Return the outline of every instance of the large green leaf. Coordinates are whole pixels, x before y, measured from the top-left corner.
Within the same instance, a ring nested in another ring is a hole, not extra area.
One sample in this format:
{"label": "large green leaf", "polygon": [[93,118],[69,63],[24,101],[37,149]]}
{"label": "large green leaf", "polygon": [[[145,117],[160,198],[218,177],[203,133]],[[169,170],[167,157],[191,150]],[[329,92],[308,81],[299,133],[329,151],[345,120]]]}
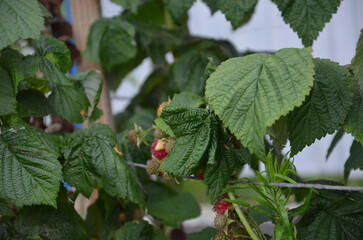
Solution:
{"label": "large green leaf", "polygon": [[361,91],[363,91],[363,29],[361,29],[361,33],[357,44],[355,57],[354,58],[352,62],[353,70],[355,77],[358,81]]}
{"label": "large green leaf", "polygon": [[3,65],[8,71],[11,76],[13,81],[13,85],[16,93],[19,82],[23,80],[25,78],[33,77],[36,73],[38,69],[39,63],[39,61],[37,57],[33,56],[22,56],[18,51],[8,48],[1,52],[0,61],[0,65]]}
{"label": "large green leaf", "polygon": [[33,129],[20,120],[16,119],[10,119],[7,123],[7,128],[2,127],[0,138],[0,155],[2,156],[0,166],[1,177],[0,178],[0,198],[11,200],[18,206],[37,204],[44,204],[56,206],[56,200],[61,178],[61,165],[57,159],[57,155],[50,149],[39,139],[40,135],[37,135]]}
{"label": "large green leaf", "polygon": [[87,45],[87,49],[85,53],[86,58],[91,61],[97,62],[101,61],[103,66],[105,67],[108,72],[111,68],[120,64],[125,63],[135,57],[137,53],[137,48],[134,42],[135,28],[130,24],[117,17],[114,18],[106,19],[100,19],[95,22],[91,27]]}
{"label": "large green leaf", "polygon": [[343,200],[339,201],[336,201],[330,204],[325,201],[311,201],[308,212],[300,221],[297,225],[297,232],[298,234],[297,239],[306,240],[318,240],[322,239],[333,240],[349,240],[362,239],[363,235],[363,231],[361,227],[363,223],[363,204],[355,202],[351,200]]}
{"label": "large green leaf", "polygon": [[362,92],[358,86],[355,86],[354,91],[353,105],[349,112],[348,116],[345,123],[344,123],[343,127],[347,133],[351,133],[355,138],[358,141],[363,144],[363,96]]}
{"label": "large green leaf", "polygon": [[248,22],[254,12],[255,7],[257,3],[257,0],[237,0],[233,1],[227,0],[216,0],[217,4],[217,7],[225,14],[226,18],[226,19],[230,21],[234,29],[235,29]]}
{"label": "large green leaf", "polygon": [[47,206],[34,206],[24,208],[17,217],[14,224],[14,229],[17,234],[18,239],[62,239],[77,240],[86,239],[86,230],[82,220],[76,212],[72,208],[66,209],[61,208],[57,209]]}
{"label": "large green leaf", "polygon": [[194,4],[195,0],[182,0],[184,1],[176,0],[163,0],[164,3],[166,8],[173,18],[173,19],[177,21],[178,20],[182,17],[182,15],[188,11],[190,7]]}
{"label": "large green leaf", "polygon": [[43,14],[36,0],[0,0],[0,50],[12,43],[21,38],[27,39],[28,38],[38,38],[44,26]]}
{"label": "large green leaf", "polygon": [[204,173],[205,181],[207,185],[208,189],[208,193],[211,203],[214,203],[216,199],[220,196],[223,191],[228,184],[231,176],[236,168],[242,166],[242,164],[246,163],[241,151],[235,148],[233,144],[229,140],[221,125],[218,131],[218,135],[215,136],[217,143],[216,149],[214,155],[209,152],[209,157],[213,156],[215,164],[208,163]]}
{"label": "large green leaf", "polygon": [[301,104],[313,84],[313,63],[310,48],[303,49],[284,49],[280,50],[274,55],[259,53],[237,58],[233,58],[226,61],[220,65],[207,81],[206,88],[206,95],[215,112],[223,122],[224,126],[228,127],[241,143],[260,158],[264,159],[265,153],[263,137],[266,131],[266,127],[270,126],[279,118]]}
{"label": "large green leaf", "polygon": [[19,109],[20,115],[23,117],[28,117],[33,116],[38,117],[42,117],[54,112],[53,108],[51,107],[49,102],[42,92],[39,91],[34,89],[30,89],[21,91],[17,94],[17,98]]}
{"label": "large green leaf", "polygon": [[178,227],[177,223],[182,222],[186,220],[194,218],[199,216],[201,212],[199,205],[191,194],[187,192],[184,192],[179,194],[163,198],[159,200],[155,201],[150,201],[146,203],[146,207],[151,215],[155,217],[160,218],[164,224],[169,226]]}
{"label": "large green leaf", "polygon": [[201,161],[208,148],[210,143],[211,133],[216,130],[214,116],[211,115],[208,110],[200,109],[195,109],[183,107],[164,106],[161,117],[172,130],[177,138],[175,145],[167,160],[160,169],[177,176],[183,176],[194,173],[202,163]]}
{"label": "large green leaf", "polygon": [[16,113],[16,100],[14,94],[14,90],[13,86],[14,86],[13,82],[7,71],[2,67],[0,65],[0,116],[3,115],[11,114],[12,113]]}
{"label": "large green leaf", "polygon": [[114,240],[147,240],[151,239],[150,237],[153,233],[153,229],[151,225],[149,225],[147,221],[142,220],[139,222],[126,222],[120,229],[116,231],[114,236]]}
{"label": "large green leaf", "polygon": [[313,45],[313,40],[317,39],[319,33],[324,27],[327,22],[329,22],[335,12],[336,13],[339,6],[342,0],[307,0],[303,1],[295,0],[274,0],[282,14],[284,21],[289,24],[294,31],[298,33],[298,35],[302,40],[303,45],[307,47]]}
{"label": "large green leaf", "polygon": [[363,148],[362,144],[356,141],[353,141],[353,143],[350,149],[350,155],[345,164],[344,169],[344,177],[346,181],[347,181],[350,174],[351,170],[358,169],[363,170]]}
{"label": "large green leaf", "polygon": [[83,89],[73,86],[53,85],[52,89],[52,93],[48,98],[51,106],[55,110],[56,114],[74,123],[78,123],[83,122],[86,116],[87,116],[88,108],[90,104],[86,95]]}
{"label": "large green leaf", "polygon": [[291,144],[291,154],[294,155],[303,149],[306,145],[308,146],[312,144],[316,139],[320,139],[326,135],[334,133],[345,120],[351,104],[351,96],[353,92],[353,82],[348,71],[345,67],[340,66],[336,63],[323,59],[314,59],[315,69],[315,80],[314,85],[309,95],[301,106],[288,115],[288,125],[289,137]]}
{"label": "large green leaf", "polygon": [[63,152],[67,162],[64,168],[64,179],[74,186],[84,194],[89,197],[97,182],[110,196],[116,196],[120,198],[127,198],[136,203],[143,203],[144,194],[133,171],[127,165],[122,157],[115,151],[116,141],[115,136],[112,131],[107,125],[97,124],[93,124],[89,129],[80,131],[72,136],[68,140],[68,146],[64,147]]}

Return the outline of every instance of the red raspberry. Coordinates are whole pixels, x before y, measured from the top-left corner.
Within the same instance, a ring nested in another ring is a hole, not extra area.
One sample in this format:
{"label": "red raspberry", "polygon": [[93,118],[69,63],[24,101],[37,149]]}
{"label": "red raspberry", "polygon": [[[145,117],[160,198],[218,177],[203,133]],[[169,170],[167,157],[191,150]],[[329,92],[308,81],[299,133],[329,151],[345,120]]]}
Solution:
{"label": "red raspberry", "polygon": [[162,149],[158,151],[154,151],[154,156],[160,161],[165,157],[168,155],[166,151],[163,149]]}
{"label": "red raspberry", "polygon": [[153,160],[153,156],[157,158],[160,161],[165,157],[169,154],[164,150],[166,149],[156,150],[155,149],[157,144],[159,140],[157,139],[155,139],[151,146],[151,157]]}
{"label": "red raspberry", "polygon": [[225,201],[221,201],[223,202],[219,202],[216,207],[217,209],[217,213],[223,215],[227,209],[229,205],[229,203]]}

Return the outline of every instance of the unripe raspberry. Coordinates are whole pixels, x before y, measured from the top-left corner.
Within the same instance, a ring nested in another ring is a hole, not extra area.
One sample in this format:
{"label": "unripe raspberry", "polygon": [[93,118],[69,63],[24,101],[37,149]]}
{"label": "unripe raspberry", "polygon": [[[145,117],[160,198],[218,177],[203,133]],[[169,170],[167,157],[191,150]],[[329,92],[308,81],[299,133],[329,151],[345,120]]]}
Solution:
{"label": "unripe raspberry", "polygon": [[154,134],[154,138],[157,139],[162,139],[162,138],[166,137],[166,135],[160,128],[156,127],[155,126]]}
{"label": "unripe raspberry", "polygon": [[227,221],[227,217],[225,215],[217,214],[214,220],[214,224],[215,228],[219,230],[223,229],[226,225]]}
{"label": "unripe raspberry", "polygon": [[127,137],[129,142],[135,144],[136,146],[137,142],[137,137],[135,129],[128,131],[128,133]]}
{"label": "unripe raspberry", "polygon": [[169,153],[171,152],[175,145],[176,140],[174,139],[168,139],[164,146],[166,152]]}
{"label": "unripe raspberry", "polygon": [[219,231],[214,237],[213,239],[216,240],[227,240],[229,239],[227,235],[225,235],[224,231]]}
{"label": "unripe raspberry", "polygon": [[161,104],[160,105],[158,108],[157,113],[157,117],[161,117],[160,116],[162,112],[162,110],[165,104],[170,104],[169,100],[168,102],[164,102]]}
{"label": "unripe raspberry", "polygon": [[149,175],[151,175],[155,174],[158,169],[160,165],[160,163],[155,159],[150,160],[147,164],[146,171]]}

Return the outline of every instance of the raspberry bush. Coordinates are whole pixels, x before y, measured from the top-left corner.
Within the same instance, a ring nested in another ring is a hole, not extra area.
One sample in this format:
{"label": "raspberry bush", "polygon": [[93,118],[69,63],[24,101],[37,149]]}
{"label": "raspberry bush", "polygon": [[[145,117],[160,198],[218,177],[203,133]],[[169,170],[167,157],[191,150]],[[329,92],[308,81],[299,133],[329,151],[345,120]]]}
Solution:
{"label": "raspberry bush", "polygon": [[[74,55],[55,32],[58,16],[53,16],[38,0],[0,0],[0,239],[216,239],[270,239],[272,233],[274,239],[363,239],[363,193],[344,190],[344,184],[326,180],[316,180],[308,183],[335,186],[341,190],[321,190],[308,187],[297,189],[291,187],[305,181],[293,164],[293,157],[316,140],[337,131],[329,153],[346,132],[355,138],[343,171],[346,182],[352,170],[363,169],[363,31],[356,46],[356,55],[350,65],[342,66],[328,59],[314,59],[311,54],[313,42],[338,9],[341,0],[300,1],[286,0],[274,0],[284,20],[300,37],[305,48],[285,48],[273,53],[241,53],[228,41],[203,38],[190,35],[187,27],[188,11],[195,0],[150,0],[112,1],[125,7],[121,15],[110,19],[99,18],[90,29],[87,49],[83,54],[89,61],[101,63],[108,83],[113,90],[117,89],[122,79],[148,57],[153,61],[153,71],[125,111],[115,116],[118,130],[114,132],[106,125],[94,122],[103,114],[97,107],[103,85],[100,72],[93,70],[72,76],[68,74]],[[215,229],[211,226],[199,232],[187,234],[182,222],[200,216],[201,209],[193,195],[181,189],[186,178],[204,182],[209,200],[215,213]],[[257,0],[203,0],[213,12],[220,10],[235,30],[248,22],[253,15]],[[74,211],[74,200],[81,194],[89,198],[97,188],[98,198],[88,209],[84,220]],[[239,173],[247,164],[256,171],[255,179],[247,179]],[[266,222],[273,222],[273,233],[261,231],[260,225]],[[248,202],[240,190],[249,189],[256,204]],[[74,130],[72,123],[81,123],[88,120],[88,129]],[[286,142],[290,140],[291,152],[283,153]],[[34,50],[32,54],[23,54],[24,45]],[[171,64],[164,57],[168,52],[175,58]],[[289,209],[288,204],[295,199],[299,207]],[[51,124],[43,120],[51,118]],[[265,170],[259,171],[261,165]]]}

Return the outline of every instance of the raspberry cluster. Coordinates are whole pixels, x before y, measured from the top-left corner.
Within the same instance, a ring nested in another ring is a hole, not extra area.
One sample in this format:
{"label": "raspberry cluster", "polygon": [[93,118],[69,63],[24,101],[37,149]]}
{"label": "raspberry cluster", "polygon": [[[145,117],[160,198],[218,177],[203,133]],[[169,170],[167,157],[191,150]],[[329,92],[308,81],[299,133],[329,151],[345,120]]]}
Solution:
{"label": "raspberry cluster", "polygon": [[167,159],[175,144],[175,139],[173,139],[169,136],[164,133],[158,128],[156,126],[154,133],[155,140],[154,141],[151,145],[150,154],[151,152],[151,159],[152,160],[148,161],[146,170],[149,175],[152,175],[157,173],[158,172],[158,176],[164,179],[167,183],[171,183],[174,182],[174,178],[163,171],[162,171],[157,172],[161,165],[165,164],[164,163]]}

